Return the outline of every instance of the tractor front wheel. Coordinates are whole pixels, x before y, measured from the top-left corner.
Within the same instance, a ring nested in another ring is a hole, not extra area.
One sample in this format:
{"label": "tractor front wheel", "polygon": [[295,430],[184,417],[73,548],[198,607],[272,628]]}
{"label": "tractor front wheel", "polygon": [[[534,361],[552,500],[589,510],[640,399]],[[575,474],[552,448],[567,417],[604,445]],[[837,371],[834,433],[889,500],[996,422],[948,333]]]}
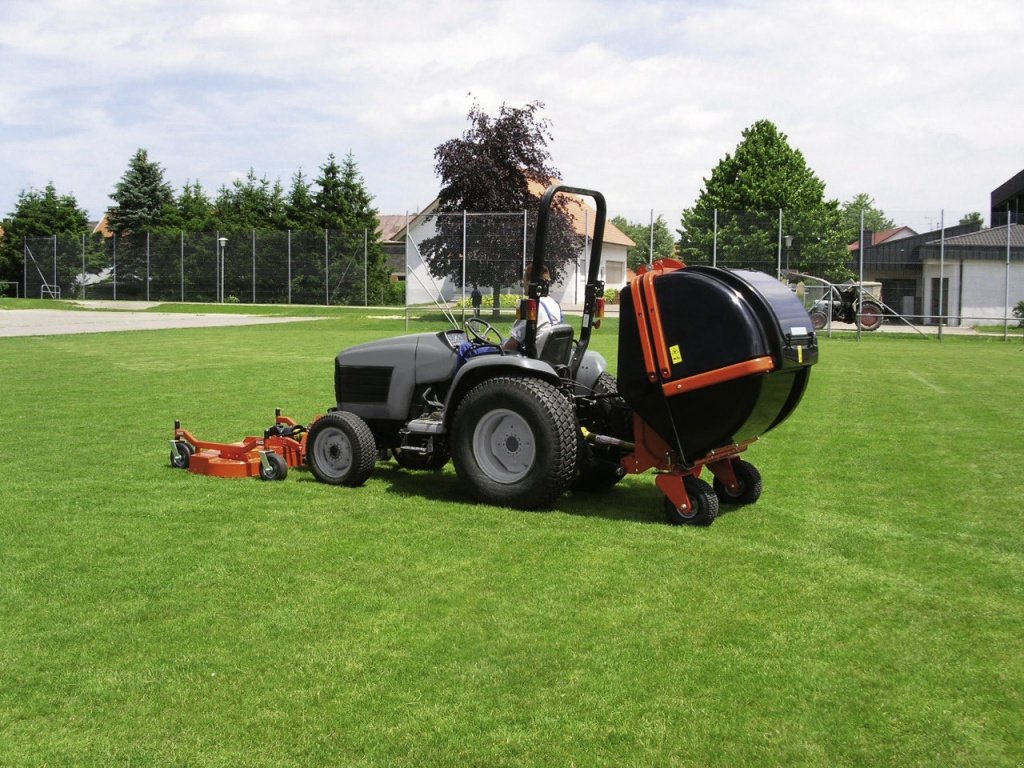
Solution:
{"label": "tractor front wheel", "polygon": [[482,382],[469,391],[458,407],[453,425],[452,457],[458,476],[481,501],[523,509],[547,508],[564,492],[573,478],[577,457],[576,424],[571,404],[554,386],[542,380],[531,378],[501,377]]}
{"label": "tractor front wheel", "polygon": [[371,475],[377,456],[376,445],[371,431],[364,421],[354,414],[343,411],[334,411],[320,417],[309,427],[307,439],[307,461],[311,471],[318,481],[333,485],[358,486],[363,484]]}

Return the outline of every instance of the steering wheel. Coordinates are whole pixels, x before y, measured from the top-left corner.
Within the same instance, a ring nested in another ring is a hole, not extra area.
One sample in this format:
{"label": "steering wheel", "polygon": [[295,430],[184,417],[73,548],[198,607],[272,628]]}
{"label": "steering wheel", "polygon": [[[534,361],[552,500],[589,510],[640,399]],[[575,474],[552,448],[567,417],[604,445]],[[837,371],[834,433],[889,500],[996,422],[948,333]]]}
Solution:
{"label": "steering wheel", "polygon": [[[469,318],[465,321],[465,329],[468,335],[472,337],[473,341],[482,344],[495,344],[499,347],[502,347],[505,341],[501,334],[489,323],[481,318],[475,317]],[[487,337],[492,335],[497,339],[496,343]]]}

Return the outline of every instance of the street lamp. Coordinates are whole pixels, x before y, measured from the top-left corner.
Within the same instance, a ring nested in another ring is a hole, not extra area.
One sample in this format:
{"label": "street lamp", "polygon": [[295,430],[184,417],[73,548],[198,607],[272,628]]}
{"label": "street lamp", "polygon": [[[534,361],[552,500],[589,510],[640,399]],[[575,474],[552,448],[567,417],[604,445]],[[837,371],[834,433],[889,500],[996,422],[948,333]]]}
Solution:
{"label": "street lamp", "polygon": [[794,237],[791,235],[784,235],[784,241],[786,252],[786,269],[787,279],[788,281],[789,269],[789,251],[793,241]]}
{"label": "street lamp", "polygon": [[225,236],[218,237],[219,251],[220,290],[219,302],[224,303],[225,263],[225,258],[224,257],[226,244],[228,240]]}

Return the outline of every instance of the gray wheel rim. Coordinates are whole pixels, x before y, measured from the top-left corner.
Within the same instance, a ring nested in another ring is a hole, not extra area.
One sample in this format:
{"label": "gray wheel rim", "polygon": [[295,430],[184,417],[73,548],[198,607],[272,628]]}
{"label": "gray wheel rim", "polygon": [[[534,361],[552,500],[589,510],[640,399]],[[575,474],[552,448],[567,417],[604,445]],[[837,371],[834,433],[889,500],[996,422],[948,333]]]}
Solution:
{"label": "gray wheel rim", "polygon": [[523,479],[531,469],[536,459],[536,443],[533,431],[523,417],[509,409],[496,409],[484,415],[477,424],[473,432],[473,455],[479,467],[492,481],[503,484],[513,484]]}
{"label": "gray wheel rim", "polygon": [[335,479],[344,477],[349,471],[353,464],[353,451],[351,442],[341,429],[334,427],[326,427],[319,434],[313,445],[313,456],[317,467],[325,474]]}

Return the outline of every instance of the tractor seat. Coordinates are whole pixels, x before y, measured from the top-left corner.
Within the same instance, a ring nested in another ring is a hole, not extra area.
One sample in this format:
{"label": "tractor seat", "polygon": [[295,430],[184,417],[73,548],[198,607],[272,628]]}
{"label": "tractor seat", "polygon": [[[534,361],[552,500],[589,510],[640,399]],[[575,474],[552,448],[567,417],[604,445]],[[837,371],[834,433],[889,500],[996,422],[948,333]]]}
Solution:
{"label": "tractor seat", "polygon": [[538,359],[546,362],[557,370],[560,366],[569,366],[573,349],[573,326],[564,323],[547,327],[537,336]]}

